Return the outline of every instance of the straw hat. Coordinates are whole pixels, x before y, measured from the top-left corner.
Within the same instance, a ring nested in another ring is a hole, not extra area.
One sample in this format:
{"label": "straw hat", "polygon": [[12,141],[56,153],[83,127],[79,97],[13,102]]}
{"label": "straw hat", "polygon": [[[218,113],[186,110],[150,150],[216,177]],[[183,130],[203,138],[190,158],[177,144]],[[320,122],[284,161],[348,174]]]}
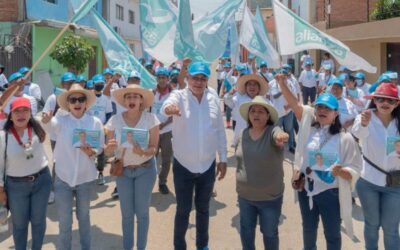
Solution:
{"label": "straw hat", "polygon": [[113,96],[116,102],[122,106],[125,106],[124,101],[124,96],[129,93],[135,93],[140,94],[143,98],[143,104],[144,108],[148,108],[148,107],[152,106],[154,99],[154,95],[152,91],[145,89],[139,85],[134,84],[130,84],[125,88],[118,89],[113,91]]}
{"label": "straw hat", "polygon": [[261,96],[256,96],[252,101],[241,104],[239,110],[241,117],[246,121],[248,121],[248,116],[249,110],[252,105],[260,105],[264,107],[268,110],[269,114],[269,119],[275,124],[277,123],[279,118],[276,109],[270,104]]}
{"label": "straw hat", "polygon": [[85,95],[87,99],[86,103],[87,105],[87,109],[88,109],[96,102],[96,98],[95,94],[91,91],[83,88],[78,84],[74,83],[69,90],[62,93],[57,97],[57,101],[59,106],[64,110],[68,110],[68,97],[73,94],[78,93]]}
{"label": "straw hat", "polygon": [[246,93],[246,84],[247,82],[252,80],[258,82],[260,86],[260,91],[258,95],[265,96],[268,90],[268,84],[263,77],[262,77],[257,74],[248,74],[242,76],[238,79],[237,86],[238,92],[243,95],[244,94]]}

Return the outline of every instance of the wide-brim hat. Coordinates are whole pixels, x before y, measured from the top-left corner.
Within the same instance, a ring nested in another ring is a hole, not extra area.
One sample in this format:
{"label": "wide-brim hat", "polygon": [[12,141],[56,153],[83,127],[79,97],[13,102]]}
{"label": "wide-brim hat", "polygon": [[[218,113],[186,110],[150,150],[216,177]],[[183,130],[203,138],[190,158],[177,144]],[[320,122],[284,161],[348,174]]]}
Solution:
{"label": "wide-brim hat", "polygon": [[399,96],[398,95],[398,91],[397,86],[392,83],[388,82],[383,82],[376,88],[375,92],[370,95],[367,95],[363,97],[366,99],[372,99],[376,97],[386,98],[391,99],[400,100]]}
{"label": "wide-brim hat", "polygon": [[264,107],[268,110],[269,114],[269,117],[274,124],[276,124],[277,123],[279,118],[278,113],[275,108],[264,99],[264,97],[260,96],[256,96],[252,101],[243,103],[240,105],[239,110],[241,117],[246,121],[248,121],[248,115],[250,107],[254,105],[260,105]]}
{"label": "wide-brim hat", "polygon": [[87,100],[86,99],[87,109],[89,109],[96,101],[96,97],[93,91],[87,90],[81,87],[81,85],[77,83],[73,83],[75,84],[72,84],[69,90],[62,93],[57,97],[57,101],[59,106],[64,110],[68,110],[68,97],[73,94],[78,93],[82,94],[86,96]]}
{"label": "wide-brim hat", "polygon": [[260,86],[260,91],[258,95],[265,96],[268,90],[268,84],[264,78],[256,74],[246,74],[248,75],[244,75],[239,78],[237,84],[237,88],[240,94],[242,94],[242,95],[246,93],[246,84],[247,82],[252,80],[258,82]]}
{"label": "wide-brim hat", "polygon": [[125,106],[124,101],[124,96],[129,93],[135,93],[140,94],[143,98],[143,104],[144,108],[147,108],[152,106],[154,99],[154,95],[152,91],[147,89],[145,89],[139,85],[134,84],[130,84],[125,88],[117,89],[112,92],[114,98],[116,102],[122,106]]}

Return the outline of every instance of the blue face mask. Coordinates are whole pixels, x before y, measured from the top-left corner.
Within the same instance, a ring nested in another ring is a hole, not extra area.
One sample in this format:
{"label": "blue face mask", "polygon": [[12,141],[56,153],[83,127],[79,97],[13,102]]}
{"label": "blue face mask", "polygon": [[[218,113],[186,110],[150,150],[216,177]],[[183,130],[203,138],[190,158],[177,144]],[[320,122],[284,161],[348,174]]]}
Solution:
{"label": "blue face mask", "polygon": [[361,79],[356,79],[355,81],[357,86],[362,86],[363,84],[363,80]]}
{"label": "blue face mask", "polygon": [[358,93],[357,89],[347,89],[347,95],[354,98],[358,98]]}

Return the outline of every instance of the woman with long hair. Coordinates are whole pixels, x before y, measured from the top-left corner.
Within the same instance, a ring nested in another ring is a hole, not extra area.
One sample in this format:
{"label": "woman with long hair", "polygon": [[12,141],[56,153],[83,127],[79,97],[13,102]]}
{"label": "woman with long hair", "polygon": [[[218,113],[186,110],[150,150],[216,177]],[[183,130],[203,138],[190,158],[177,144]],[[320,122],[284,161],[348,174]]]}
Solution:
{"label": "woman with long hair", "polygon": [[27,249],[28,228],[30,221],[32,230],[32,249],[36,250],[41,249],[46,228],[46,220],[47,202],[50,192],[52,183],[48,165],[48,161],[43,144],[45,140],[46,134],[39,122],[32,117],[30,100],[22,97],[17,97],[11,104],[10,113],[4,126],[4,130],[0,132],[0,203],[8,203],[12,215],[13,233],[14,242],[16,250],[23,250]]}

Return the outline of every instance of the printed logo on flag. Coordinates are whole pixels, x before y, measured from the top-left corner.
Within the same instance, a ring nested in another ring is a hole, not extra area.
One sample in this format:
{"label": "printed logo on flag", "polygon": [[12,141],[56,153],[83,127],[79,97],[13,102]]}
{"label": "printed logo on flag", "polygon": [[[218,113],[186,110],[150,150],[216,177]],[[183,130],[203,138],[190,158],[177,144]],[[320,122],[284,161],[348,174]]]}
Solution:
{"label": "printed logo on flag", "polygon": [[[347,49],[341,46],[324,36],[324,34],[315,29],[312,29],[311,27],[294,16],[296,20],[294,23],[295,33],[295,45],[300,45],[310,43],[318,43],[327,47],[328,47],[331,52],[336,56],[342,59],[344,59],[345,58],[347,53]],[[292,16],[292,13],[288,13],[291,14]]]}

